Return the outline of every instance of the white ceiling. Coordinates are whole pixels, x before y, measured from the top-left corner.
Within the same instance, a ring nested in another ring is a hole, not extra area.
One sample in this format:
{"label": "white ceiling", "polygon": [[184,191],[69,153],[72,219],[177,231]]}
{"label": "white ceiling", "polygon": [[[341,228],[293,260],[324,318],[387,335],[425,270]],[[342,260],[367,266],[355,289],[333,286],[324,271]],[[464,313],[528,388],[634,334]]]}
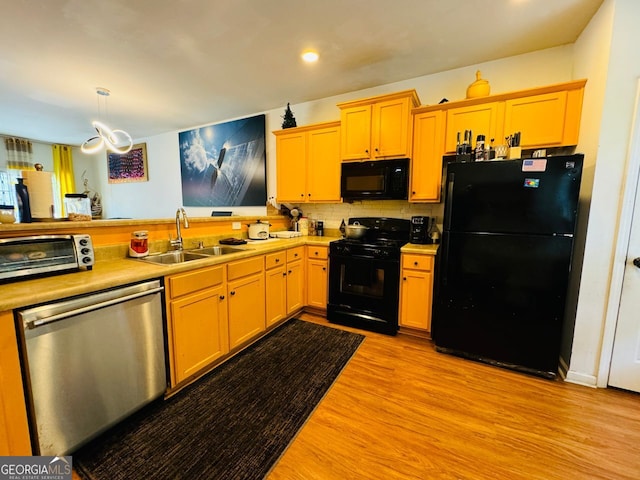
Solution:
{"label": "white ceiling", "polygon": [[[79,145],[93,133],[89,122],[99,116],[115,128],[127,130],[135,139],[252,114],[294,104],[574,42],[604,0],[110,0],[16,0],[3,3],[0,17],[0,134],[24,137],[40,141]],[[300,53],[309,47],[319,50],[321,60],[313,65],[302,64]],[[99,105],[96,86],[111,90],[104,115],[104,101]]]}

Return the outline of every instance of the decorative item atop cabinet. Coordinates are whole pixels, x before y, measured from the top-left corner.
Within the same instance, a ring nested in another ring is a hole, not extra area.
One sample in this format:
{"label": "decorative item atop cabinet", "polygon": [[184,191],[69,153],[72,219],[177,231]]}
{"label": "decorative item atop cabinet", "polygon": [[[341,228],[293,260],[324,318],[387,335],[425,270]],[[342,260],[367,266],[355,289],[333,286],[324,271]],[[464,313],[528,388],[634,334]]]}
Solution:
{"label": "decorative item atop cabinet", "polygon": [[297,124],[294,116],[290,108],[290,104],[288,102],[287,105],[283,118],[282,129],[285,129],[297,127]]}
{"label": "decorative item atop cabinet", "polygon": [[466,99],[481,97],[487,97],[490,93],[490,86],[488,81],[481,78],[481,71],[477,69],[476,75],[476,79],[473,83],[469,85],[466,91]]}
{"label": "decorative item atop cabinet", "polygon": [[337,105],[341,110],[342,137],[341,142],[341,161],[354,161],[409,157],[411,153],[412,123],[411,116],[411,109],[416,107],[420,104],[416,90],[409,90],[342,103]]}
{"label": "decorative item atop cabinet", "polygon": [[341,203],[340,188],[340,122],[336,121],[276,131],[272,132],[276,137],[277,202],[308,203]]}

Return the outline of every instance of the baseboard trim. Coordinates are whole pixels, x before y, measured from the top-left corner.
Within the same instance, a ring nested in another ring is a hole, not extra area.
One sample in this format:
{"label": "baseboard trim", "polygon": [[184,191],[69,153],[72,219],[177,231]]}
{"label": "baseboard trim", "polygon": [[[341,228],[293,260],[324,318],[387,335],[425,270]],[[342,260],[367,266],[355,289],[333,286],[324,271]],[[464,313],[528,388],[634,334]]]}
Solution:
{"label": "baseboard trim", "polygon": [[581,385],[594,388],[598,388],[597,385],[597,380],[596,376],[577,372],[569,370],[566,375],[565,381],[567,382]]}

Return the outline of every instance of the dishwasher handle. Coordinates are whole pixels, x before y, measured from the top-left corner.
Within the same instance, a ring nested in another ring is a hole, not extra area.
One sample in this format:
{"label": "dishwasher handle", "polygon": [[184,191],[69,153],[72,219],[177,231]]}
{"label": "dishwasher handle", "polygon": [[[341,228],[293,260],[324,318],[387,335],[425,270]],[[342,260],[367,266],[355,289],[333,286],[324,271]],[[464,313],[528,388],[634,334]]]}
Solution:
{"label": "dishwasher handle", "polygon": [[164,287],[160,286],[155,288],[139,292],[124,296],[120,296],[116,298],[70,310],[59,314],[55,314],[44,318],[26,322],[25,325],[27,329],[33,329],[57,321],[73,316],[131,300],[160,292],[164,290]]}

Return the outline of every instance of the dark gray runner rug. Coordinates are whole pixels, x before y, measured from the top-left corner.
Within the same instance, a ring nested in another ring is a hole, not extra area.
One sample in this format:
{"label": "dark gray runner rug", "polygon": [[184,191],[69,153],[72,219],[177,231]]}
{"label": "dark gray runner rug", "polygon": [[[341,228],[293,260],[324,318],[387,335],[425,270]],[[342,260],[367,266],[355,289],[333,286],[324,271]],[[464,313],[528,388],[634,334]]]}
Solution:
{"label": "dark gray runner rug", "polygon": [[298,320],[291,320],[208,374],[203,378],[168,400],[155,402],[91,442],[73,454],[74,468],[82,478],[94,480],[171,479],[262,479],[271,469],[321,400],[364,339],[362,335]]}

